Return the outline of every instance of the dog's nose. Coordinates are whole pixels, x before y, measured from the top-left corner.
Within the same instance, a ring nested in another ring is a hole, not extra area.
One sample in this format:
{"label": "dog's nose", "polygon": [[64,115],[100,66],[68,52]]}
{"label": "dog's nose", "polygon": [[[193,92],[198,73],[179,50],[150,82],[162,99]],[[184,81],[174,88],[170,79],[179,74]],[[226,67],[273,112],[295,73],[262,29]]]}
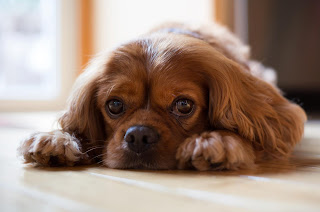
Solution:
{"label": "dog's nose", "polygon": [[144,152],[149,149],[152,145],[153,144],[157,143],[159,139],[159,135],[157,131],[152,128],[146,126],[142,126],[141,125],[137,126],[133,126],[128,129],[124,137],[124,139],[128,144],[129,149],[137,153],[141,153]]}

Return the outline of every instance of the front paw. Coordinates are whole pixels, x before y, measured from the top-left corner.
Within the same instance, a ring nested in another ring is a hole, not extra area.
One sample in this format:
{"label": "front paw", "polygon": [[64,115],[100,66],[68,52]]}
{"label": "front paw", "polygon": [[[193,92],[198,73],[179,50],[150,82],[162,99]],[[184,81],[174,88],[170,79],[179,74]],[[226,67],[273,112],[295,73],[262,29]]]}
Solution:
{"label": "front paw", "polygon": [[19,154],[23,156],[26,163],[34,163],[38,165],[47,166],[59,166],[63,165],[72,166],[82,158],[87,158],[88,156],[82,153],[80,144],[78,139],[68,133],[57,130],[52,132],[46,133],[38,133],[34,134],[29,138],[24,141],[21,145],[18,150]]}
{"label": "front paw", "polygon": [[178,149],[176,156],[178,163],[178,169],[185,169],[193,167],[201,171],[212,170],[221,170],[225,169],[230,170],[234,170],[252,168],[254,167],[254,161],[255,157],[251,145],[246,142],[239,136],[233,133],[225,131],[215,131],[211,132],[205,132],[200,135],[195,135],[187,139],[182,143]]}

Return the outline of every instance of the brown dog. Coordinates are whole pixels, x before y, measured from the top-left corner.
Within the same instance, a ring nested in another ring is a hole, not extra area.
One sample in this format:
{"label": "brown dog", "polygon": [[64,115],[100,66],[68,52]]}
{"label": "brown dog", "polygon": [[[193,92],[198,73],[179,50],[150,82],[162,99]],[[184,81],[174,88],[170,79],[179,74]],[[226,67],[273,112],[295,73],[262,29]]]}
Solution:
{"label": "brown dog", "polygon": [[115,168],[170,169],[195,168],[199,170],[252,168],[257,161],[269,159],[286,159],[301,138],[306,118],[305,112],[297,105],[286,100],[272,83],[275,79],[272,71],[249,59],[248,48],[224,28],[215,24],[200,28],[178,24],[170,24],[158,28],[139,38],[118,47],[111,52],[97,56],[78,79],[71,96],[68,108],[59,121],[62,129],[45,133],[36,133],[22,143],[19,149],[26,162],[44,165],[70,165],[97,162],[93,159],[100,159],[106,167]]}

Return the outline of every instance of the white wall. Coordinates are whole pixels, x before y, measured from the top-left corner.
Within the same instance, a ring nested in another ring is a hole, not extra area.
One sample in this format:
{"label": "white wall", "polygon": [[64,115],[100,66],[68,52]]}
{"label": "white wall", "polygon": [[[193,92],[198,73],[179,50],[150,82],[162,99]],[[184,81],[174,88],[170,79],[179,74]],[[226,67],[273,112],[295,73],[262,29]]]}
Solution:
{"label": "white wall", "polygon": [[135,37],[147,31],[158,24],[169,21],[190,22],[211,22],[214,16],[213,0],[161,0],[157,1],[153,0],[94,0],[94,51],[96,53],[107,48],[111,48],[119,43]]}

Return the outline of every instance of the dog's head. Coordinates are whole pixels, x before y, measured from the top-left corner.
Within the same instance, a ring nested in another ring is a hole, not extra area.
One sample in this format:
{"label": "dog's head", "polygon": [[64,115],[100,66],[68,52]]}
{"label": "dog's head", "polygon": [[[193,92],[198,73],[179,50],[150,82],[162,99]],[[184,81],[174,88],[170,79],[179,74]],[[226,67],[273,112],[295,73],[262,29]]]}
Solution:
{"label": "dog's head", "polygon": [[180,41],[173,35],[164,37],[158,37],[139,40],[123,46],[113,52],[109,60],[105,74],[105,80],[97,93],[98,105],[107,126],[108,143],[104,160],[108,167],[133,168],[175,168],[175,154],[178,147],[184,140],[194,134],[209,130],[210,126],[208,116],[208,88],[205,82],[206,75],[196,70],[202,68],[196,59],[196,52],[185,52],[192,51],[192,45],[198,45],[191,39],[187,37]]}
{"label": "dog's head", "polygon": [[[68,110],[59,121],[64,130],[72,132],[95,145],[99,143],[104,145],[103,158],[104,164],[112,168],[129,168],[170,169],[176,166],[175,154],[179,145],[192,135],[216,129],[228,129],[254,141],[260,136],[264,136],[269,128],[263,129],[263,121],[269,116],[276,116],[270,105],[263,102],[261,98],[275,97],[272,101],[282,101],[276,90],[271,86],[254,77],[242,66],[229,58],[206,42],[193,36],[170,33],[157,33],[125,44],[107,54],[102,54],[93,60],[86,70],[78,79],[72,95]],[[261,129],[257,129],[252,126],[262,120]]]}

